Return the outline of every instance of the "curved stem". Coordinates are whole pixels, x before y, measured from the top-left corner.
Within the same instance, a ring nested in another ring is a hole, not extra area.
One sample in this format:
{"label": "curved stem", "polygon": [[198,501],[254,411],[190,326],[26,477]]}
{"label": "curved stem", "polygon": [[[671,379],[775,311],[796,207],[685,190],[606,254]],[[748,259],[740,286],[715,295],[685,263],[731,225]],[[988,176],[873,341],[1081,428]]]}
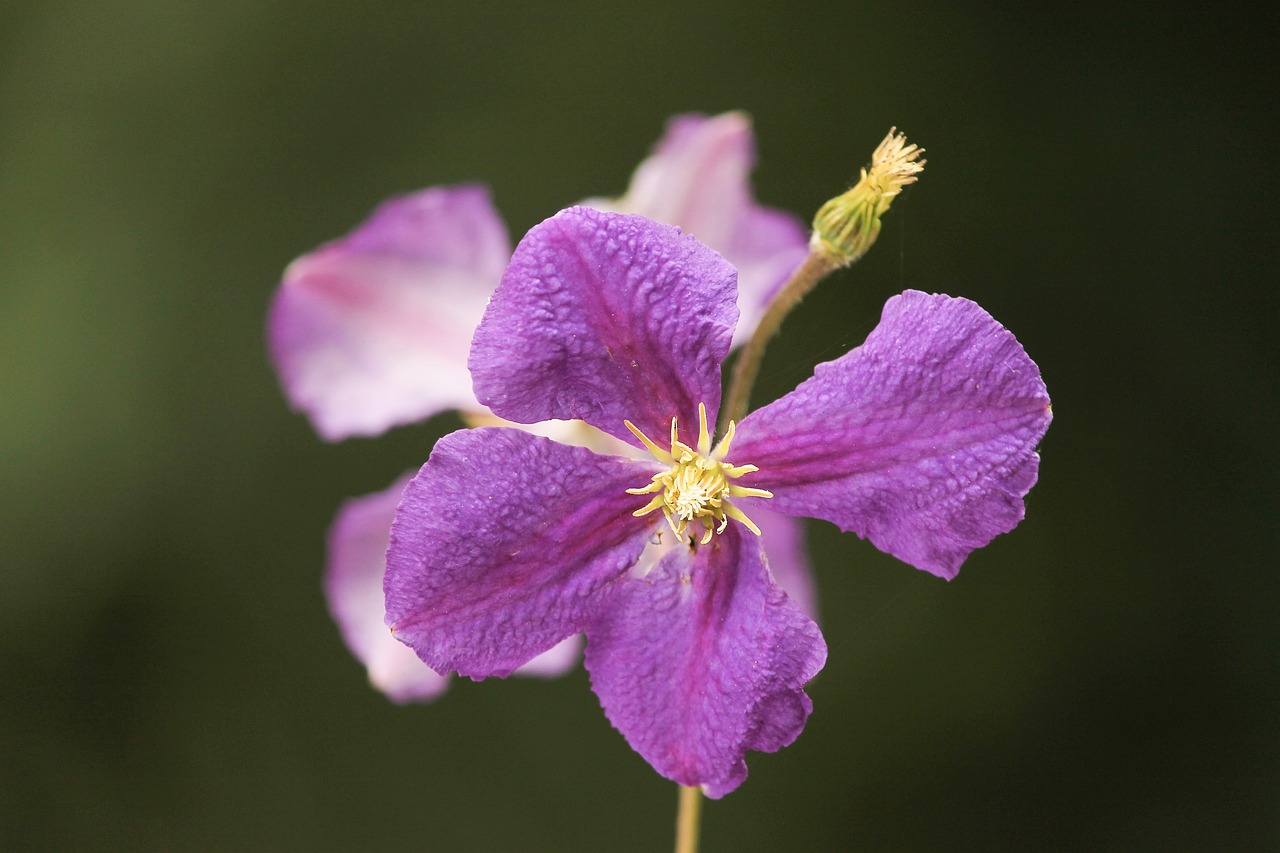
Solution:
{"label": "curved stem", "polygon": [[729,420],[740,421],[746,414],[751,394],[768,342],[779,330],[784,319],[807,294],[829,273],[838,266],[822,252],[812,251],[769,303],[754,333],[739,355],[735,363],[726,405],[722,409],[719,432],[724,433]]}
{"label": "curved stem", "polygon": [[699,787],[681,786],[679,794],[675,853],[698,853],[702,793]]}

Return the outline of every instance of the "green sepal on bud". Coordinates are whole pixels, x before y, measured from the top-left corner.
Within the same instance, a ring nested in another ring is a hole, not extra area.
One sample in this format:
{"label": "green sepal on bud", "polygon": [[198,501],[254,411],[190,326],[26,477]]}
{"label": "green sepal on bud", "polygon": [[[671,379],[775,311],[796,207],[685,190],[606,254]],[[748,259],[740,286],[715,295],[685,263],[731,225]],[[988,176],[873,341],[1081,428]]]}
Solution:
{"label": "green sepal on bud", "polygon": [[892,128],[873,153],[870,166],[862,168],[860,180],[853,188],[825,203],[815,216],[810,244],[813,251],[821,255],[834,266],[846,266],[858,260],[875,243],[881,226],[880,219],[902,188],[916,180],[926,161],[917,158],[925,151],[915,145],[906,145],[905,135]]}

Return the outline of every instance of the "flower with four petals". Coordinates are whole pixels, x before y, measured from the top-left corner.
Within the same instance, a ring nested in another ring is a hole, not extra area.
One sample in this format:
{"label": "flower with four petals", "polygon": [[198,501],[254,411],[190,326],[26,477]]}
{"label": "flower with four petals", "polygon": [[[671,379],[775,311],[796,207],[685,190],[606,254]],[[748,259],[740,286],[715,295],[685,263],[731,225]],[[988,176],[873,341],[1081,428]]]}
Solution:
{"label": "flower with four petals", "polygon": [[579,419],[635,449],[625,455],[606,455],[510,428],[485,427],[445,435],[404,491],[391,531],[384,585],[387,625],[433,669],[480,678],[506,675],[580,631],[587,636],[586,667],[609,720],[661,775],[719,798],[746,778],[746,751],[775,751],[797,738],[812,707],[803,687],[825,663],[826,647],[818,627],[777,583],[756,517],[764,511],[825,519],[920,569],[951,579],[968,553],[1018,524],[1038,467],[1036,447],[1052,416],[1039,371],[1012,335],[970,300],[908,291],[887,301],[880,323],[861,346],[824,365],[790,394],[753,412],[713,442],[722,370],[739,318],[736,269],[720,255],[681,230],[646,219],[577,207],[532,228],[517,248],[473,338],[469,361],[477,398],[497,416],[520,424]]}

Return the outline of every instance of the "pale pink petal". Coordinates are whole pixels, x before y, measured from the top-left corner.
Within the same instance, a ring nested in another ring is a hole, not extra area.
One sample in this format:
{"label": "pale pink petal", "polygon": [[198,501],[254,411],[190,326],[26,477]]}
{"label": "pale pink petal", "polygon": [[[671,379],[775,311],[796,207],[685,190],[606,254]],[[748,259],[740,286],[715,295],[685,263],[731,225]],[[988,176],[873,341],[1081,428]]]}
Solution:
{"label": "pale pink petal", "polygon": [[483,187],[462,186],[436,188],[386,201],[352,233],[296,260],[288,269],[272,304],[269,321],[269,348],[290,404],[308,415],[317,431],[328,440],[381,433],[393,426],[420,420],[446,409],[476,407],[466,364],[471,335],[511,253],[504,227]]}
{"label": "pale pink petal", "polygon": [[764,306],[791,272],[803,261],[808,251],[808,230],[793,214],[756,204],[749,178],[756,161],[755,144],[749,116],[741,112],[730,112],[711,117],[694,113],[672,117],[653,154],[638,165],[626,194],[616,199],[590,199],[582,204],[608,211],[640,214],[681,228],[724,256],[738,270],[740,319],[734,338],[735,345],[745,342],[759,321]]}
{"label": "pale pink petal", "polygon": [[775,581],[800,608],[811,618],[816,620],[818,616],[817,601],[817,585],[807,551],[804,520],[783,515],[761,507],[767,507],[769,501],[761,501],[762,506],[752,507],[750,518],[760,529],[767,565]]}
{"label": "pale pink petal", "polygon": [[402,492],[411,478],[411,474],[401,478],[384,491],[349,500],[340,508],[329,531],[327,567],[324,580],[325,598],[349,651],[366,667],[371,684],[398,702],[423,701],[433,699],[446,689],[449,677],[438,674],[421,661],[413,651],[392,636],[384,621],[383,579],[390,526]]}
{"label": "pale pink petal", "polygon": [[581,634],[569,637],[546,651],[539,654],[516,670],[514,674],[537,677],[556,677],[564,674],[575,666],[581,658],[583,639]]}

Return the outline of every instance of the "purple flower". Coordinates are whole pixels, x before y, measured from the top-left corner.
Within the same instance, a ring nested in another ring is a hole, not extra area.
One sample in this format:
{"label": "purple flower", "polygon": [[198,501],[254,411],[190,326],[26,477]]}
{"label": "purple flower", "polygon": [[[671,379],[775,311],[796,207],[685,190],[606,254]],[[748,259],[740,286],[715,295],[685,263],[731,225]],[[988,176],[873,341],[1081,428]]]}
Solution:
{"label": "purple flower", "polygon": [[[696,239],[647,219],[572,208],[537,226],[521,241],[474,337],[470,361],[478,399],[501,417],[520,423],[577,418],[645,452],[648,458],[603,455],[504,427],[462,431],[444,437],[406,489],[392,528],[384,588],[388,625],[432,667],[473,677],[504,676],[566,637],[586,632],[586,667],[609,720],[661,775],[719,798],[746,777],[745,752],[777,750],[797,738],[812,707],[803,688],[825,662],[826,647],[817,626],[777,584],[754,520],[762,509],[826,519],[923,570],[951,579],[967,553],[1016,526],[1037,470],[1035,447],[1050,421],[1049,402],[1038,371],[1014,337],[971,301],[910,291],[888,300],[880,323],[862,346],[823,366],[793,392],[748,416],[714,444],[708,430],[720,403],[721,369],[737,321],[735,269]],[[665,550],[657,560],[644,557],[657,540]]]}
{"label": "purple flower", "polygon": [[[475,399],[466,363],[472,335],[512,253],[506,228],[482,186],[436,187],[386,201],[351,233],[295,260],[288,269],[269,313],[269,348],[287,397],[295,408],[307,413],[317,431],[328,441],[373,434],[451,409],[463,410],[473,423],[496,422]],[[739,266],[744,317],[738,332],[749,334],[767,300],[807,252],[807,234],[797,218],[755,204],[748,177],[754,164],[754,143],[748,118],[739,112],[712,117],[690,115],[673,118],[655,153],[638,166],[626,196],[590,202],[611,209],[636,211],[678,225],[699,236]],[[397,702],[434,699],[447,683],[386,631],[381,590],[389,526],[404,483],[399,481],[383,491],[346,502],[329,530],[325,599],[351,652],[366,666],[371,682]],[[784,586],[814,612],[812,581],[800,529],[792,519],[762,514],[760,521],[789,547],[775,550],[775,568]],[[627,446],[579,423],[549,422],[527,429],[604,452],[626,452]],[[523,674],[555,675],[576,662],[580,642],[575,637],[520,668]]]}

